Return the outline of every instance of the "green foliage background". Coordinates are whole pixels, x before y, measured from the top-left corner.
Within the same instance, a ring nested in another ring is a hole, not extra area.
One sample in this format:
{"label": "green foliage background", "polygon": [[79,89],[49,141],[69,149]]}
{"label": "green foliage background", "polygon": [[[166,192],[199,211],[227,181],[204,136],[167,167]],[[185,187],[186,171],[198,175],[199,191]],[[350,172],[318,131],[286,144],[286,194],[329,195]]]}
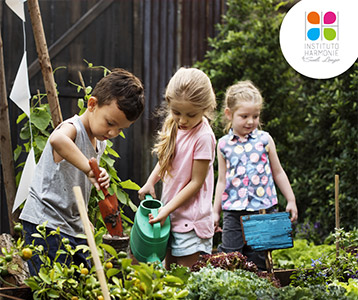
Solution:
{"label": "green foliage background", "polygon": [[[279,42],[279,32],[282,21],[291,1],[285,2],[270,0],[228,0],[228,8],[223,24],[217,26],[219,34],[215,38],[208,40],[212,50],[207,52],[205,59],[195,65],[208,74],[214,85],[220,110],[226,88],[239,80],[249,79],[259,88],[265,100],[265,105],[262,116],[263,129],[269,132],[275,140],[281,163],[291,181],[297,202],[300,223],[307,222],[314,224],[327,234],[335,229],[335,212],[334,197],[335,193],[334,178],[335,174],[340,175],[340,226],[348,230],[358,226],[358,209],[357,205],[358,193],[358,160],[357,156],[358,142],[358,111],[357,107],[358,93],[358,65],[357,61],[349,70],[339,76],[328,80],[314,80],[301,75],[289,66],[282,54]],[[214,126],[217,137],[223,136],[221,122],[217,119]],[[280,206],[283,211],[286,203],[283,196],[279,195]]]}

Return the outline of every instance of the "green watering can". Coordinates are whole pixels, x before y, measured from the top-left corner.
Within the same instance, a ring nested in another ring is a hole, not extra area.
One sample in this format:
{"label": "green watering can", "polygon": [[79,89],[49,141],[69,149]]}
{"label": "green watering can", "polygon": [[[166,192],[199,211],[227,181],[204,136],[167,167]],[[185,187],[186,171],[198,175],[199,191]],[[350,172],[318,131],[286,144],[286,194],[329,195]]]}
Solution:
{"label": "green watering can", "polygon": [[153,262],[157,261],[161,262],[165,258],[167,247],[170,231],[170,225],[169,216],[162,227],[160,222],[152,224],[149,223],[149,212],[155,217],[158,215],[158,209],[162,207],[162,204],[159,200],[153,199],[151,195],[146,195],[145,199],[141,202],[138,210],[135,215],[134,224],[131,230],[130,237],[130,245],[132,253],[139,262]]}

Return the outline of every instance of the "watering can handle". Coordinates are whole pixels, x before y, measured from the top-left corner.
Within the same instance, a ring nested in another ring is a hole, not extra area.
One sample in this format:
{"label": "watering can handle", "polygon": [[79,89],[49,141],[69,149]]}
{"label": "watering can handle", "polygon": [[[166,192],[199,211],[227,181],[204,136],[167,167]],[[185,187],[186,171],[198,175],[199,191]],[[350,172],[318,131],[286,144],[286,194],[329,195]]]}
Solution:
{"label": "watering can handle", "polygon": [[145,196],[145,200],[154,200],[152,196],[150,194],[146,194]]}
{"label": "watering can handle", "polygon": [[[153,224],[153,237],[156,238],[160,238],[161,225],[160,222],[158,222]],[[151,215],[152,214],[154,218],[157,217],[158,213],[158,209],[152,209],[151,211]]]}

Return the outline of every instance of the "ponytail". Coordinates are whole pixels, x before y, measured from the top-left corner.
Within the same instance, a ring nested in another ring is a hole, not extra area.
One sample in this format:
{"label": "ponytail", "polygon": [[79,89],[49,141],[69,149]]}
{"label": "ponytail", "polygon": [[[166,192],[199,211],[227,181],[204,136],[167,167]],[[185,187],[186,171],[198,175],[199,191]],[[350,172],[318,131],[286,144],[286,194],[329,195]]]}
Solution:
{"label": "ponytail", "polygon": [[172,114],[168,114],[163,124],[161,131],[158,132],[157,142],[154,146],[152,153],[156,153],[158,158],[159,166],[160,166],[159,173],[160,178],[163,180],[167,172],[170,176],[171,165],[174,158],[175,152],[176,141],[177,133],[177,125],[171,115]]}

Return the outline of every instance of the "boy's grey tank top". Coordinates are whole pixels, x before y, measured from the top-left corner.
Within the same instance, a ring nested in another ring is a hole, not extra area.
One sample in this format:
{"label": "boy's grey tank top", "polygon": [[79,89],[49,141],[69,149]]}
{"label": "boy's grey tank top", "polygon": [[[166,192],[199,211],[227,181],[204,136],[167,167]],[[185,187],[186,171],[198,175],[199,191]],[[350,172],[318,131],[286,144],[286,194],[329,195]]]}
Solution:
{"label": "boy's grey tank top", "polygon": [[[53,229],[60,227],[60,232],[65,233],[71,236],[75,236],[80,233],[84,233],[84,230],[73,191],[73,186],[80,186],[87,207],[90,196],[92,185],[86,175],[80,170],[65,160],[55,164],[53,157],[53,150],[51,145],[48,140],[45,148],[36,167],[34,176],[25,205],[20,215],[20,219],[36,224],[41,224],[46,221],[48,221],[47,227]],[[63,122],[69,123],[73,124],[77,132],[76,137],[74,142],[81,151],[87,158],[96,157],[98,162],[105,149],[107,143],[103,141],[97,141],[97,152],[93,147],[90,141],[84,126],[78,115],[75,116]]]}

